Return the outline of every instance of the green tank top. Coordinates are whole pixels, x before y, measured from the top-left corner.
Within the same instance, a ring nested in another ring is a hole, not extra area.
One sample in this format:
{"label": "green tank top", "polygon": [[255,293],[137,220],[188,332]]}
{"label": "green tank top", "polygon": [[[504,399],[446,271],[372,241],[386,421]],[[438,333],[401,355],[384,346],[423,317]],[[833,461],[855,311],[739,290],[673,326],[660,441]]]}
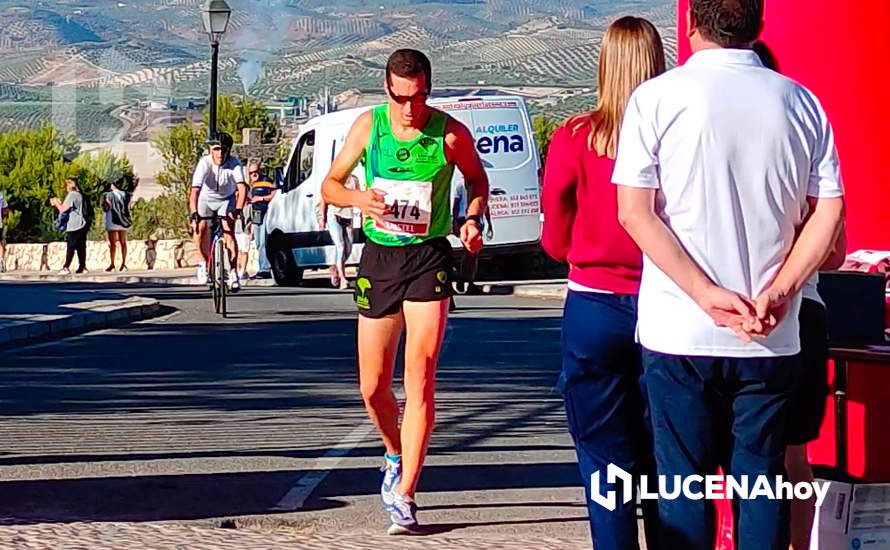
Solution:
{"label": "green tank top", "polygon": [[434,238],[447,236],[451,231],[450,194],[454,166],[445,159],[444,140],[447,115],[434,109],[425,126],[415,138],[409,141],[398,141],[392,133],[388,103],[374,108],[371,135],[365,153],[364,162],[367,188],[378,188],[386,194],[384,200],[389,208],[384,220],[386,226],[380,227],[371,217],[366,217],[362,228],[369,240],[382,246],[402,246],[421,243]]}

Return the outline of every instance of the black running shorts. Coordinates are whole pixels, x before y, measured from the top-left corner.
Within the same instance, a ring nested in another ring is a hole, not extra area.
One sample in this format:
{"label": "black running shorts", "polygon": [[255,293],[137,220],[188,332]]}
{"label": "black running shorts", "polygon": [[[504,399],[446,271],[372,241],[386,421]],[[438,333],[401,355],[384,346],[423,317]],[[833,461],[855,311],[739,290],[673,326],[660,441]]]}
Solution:
{"label": "black running shorts", "polygon": [[404,246],[382,246],[369,241],[365,244],[361,259],[354,298],[360,314],[370,318],[380,318],[400,311],[404,301],[429,302],[447,299],[451,296],[450,274],[452,267],[452,253],[450,244],[446,238],[435,238],[423,243]]}
{"label": "black running shorts", "polygon": [[820,430],[826,411],[826,400],[829,394],[827,378],[828,344],[826,308],[814,300],[803,299],[799,313],[801,356],[800,380],[790,399],[788,445],[802,445],[818,438]]}

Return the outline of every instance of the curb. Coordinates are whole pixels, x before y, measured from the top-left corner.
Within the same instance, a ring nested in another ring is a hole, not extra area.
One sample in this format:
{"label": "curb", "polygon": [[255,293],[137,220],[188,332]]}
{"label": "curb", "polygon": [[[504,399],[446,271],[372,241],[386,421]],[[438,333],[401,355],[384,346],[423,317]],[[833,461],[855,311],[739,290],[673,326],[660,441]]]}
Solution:
{"label": "curb", "polygon": [[567,288],[564,283],[556,285],[535,285],[517,286],[513,288],[513,296],[517,297],[543,299],[546,300],[565,300],[567,293]]}
{"label": "curb", "polygon": [[26,321],[0,328],[0,349],[54,340],[129,323],[161,315],[164,311],[163,306],[155,299],[140,297],[133,297],[123,300],[93,302],[82,311],[76,311],[70,314],[54,315],[46,315],[44,319],[33,321]]}
{"label": "curb", "polygon": [[[6,276],[0,276],[0,281],[15,282],[45,282],[68,283],[94,283],[117,284],[139,284],[185,286],[207,286],[197,284],[194,276],[165,277],[161,276],[126,275],[109,277],[110,276],[92,275],[63,276],[52,274],[24,274],[18,275],[10,274]],[[250,279],[241,282],[242,287],[271,287],[276,285],[273,279]]]}

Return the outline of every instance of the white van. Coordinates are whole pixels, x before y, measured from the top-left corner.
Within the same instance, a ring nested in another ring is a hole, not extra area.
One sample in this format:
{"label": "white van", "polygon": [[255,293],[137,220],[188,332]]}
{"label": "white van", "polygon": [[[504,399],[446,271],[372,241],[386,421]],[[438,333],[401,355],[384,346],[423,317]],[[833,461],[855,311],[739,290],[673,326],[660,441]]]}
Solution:
{"label": "white van", "polygon": [[[517,254],[537,249],[541,235],[540,183],[541,170],[540,160],[526,107],[522,98],[509,96],[473,96],[430,100],[430,105],[447,112],[468,127],[476,140],[476,148],[489,175],[491,194],[489,205],[494,233],[492,240],[486,240],[482,258],[503,254]],[[321,184],[353,123],[362,113],[374,107],[370,106],[330,113],[310,120],[302,127],[292,147],[281,185],[283,190],[271,201],[265,221],[265,228],[268,234],[267,251],[275,280],[280,285],[298,285],[305,269],[326,268],[334,262],[334,247],[328,232],[319,230],[318,207],[321,196]],[[354,216],[355,247],[346,264],[357,264],[361,255],[364,236],[360,228],[360,216]],[[463,178],[456,169],[452,189],[452,202]],[[359,166],[354,173],[363,186],[365,180],[363,167]],[[453,235],[450,240],[457,253],[462,247],[459,242]]]}

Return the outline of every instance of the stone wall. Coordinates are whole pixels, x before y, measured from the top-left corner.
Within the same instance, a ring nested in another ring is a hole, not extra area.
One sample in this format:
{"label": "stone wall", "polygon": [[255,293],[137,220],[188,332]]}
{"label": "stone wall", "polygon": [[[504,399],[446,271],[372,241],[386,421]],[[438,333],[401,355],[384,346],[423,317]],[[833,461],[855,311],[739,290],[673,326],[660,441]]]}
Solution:
{"label": "stone wall", "polygon": [[[189,240],[129,240],[128,245],[127,265],[130,270],[167,270],[192,267],[197,265],[199,257],[194,244]],[[7,244],[5,262],[7,271],[56,271],[62,268],[66,254],[66,242],[55,242],[44,244]],[[87,245],[87,269],[93,271],[103,271],[110,263],[110,249],[107,241],[90,241]],[[251,243],[248,271],[252,273],[258,269],[258,259],[256,247]],[[75,256],[71,266],[74,270],[78,264]],[[115,263],[119,266],[121,260],[119,252]]]}

